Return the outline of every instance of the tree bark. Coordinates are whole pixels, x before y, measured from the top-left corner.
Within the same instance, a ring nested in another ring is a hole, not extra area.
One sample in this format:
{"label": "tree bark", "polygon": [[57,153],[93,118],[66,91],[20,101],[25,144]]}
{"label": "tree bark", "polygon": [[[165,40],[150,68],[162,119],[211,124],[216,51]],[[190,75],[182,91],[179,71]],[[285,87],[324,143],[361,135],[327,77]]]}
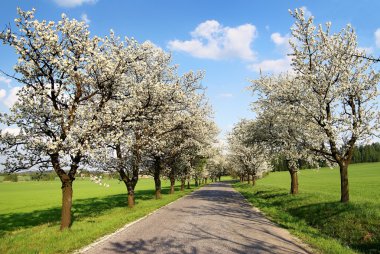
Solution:
{"label": "tree bark", "polygon": [[208,178],[206,176],[205,180],[205,184],[207,184]]}
{"label": "tree bark", "polygon": [[341,202],[345,203],[349,202],[349,191],[348,172],[348,162],[341,162],[343,163],[339,163],[340,170],[341,188]]}
{"label": "tree bark", "polygon": [[61,186],[62,192],[62,203],[61,220],[61,224],[60,228],[61,230],[68,229],[71,225],[71,218],[72,198],[73,194],[72,183],[73,181],[67,177],[67,179],[61,180],[62,182],[62,188]]}
{"label": "tree bark", "polygon": [[291,177],[291,188],[290,193],[294,195],[297,194],[298,194],[298,171],[294,169],[289,169],[289,170]]}
{"label": "tree bark", "polygon": [[127,187],[128,195],[128,207],[133,208],[135,204],[134,193],[134,188],[132,182],[133,181],[127,181],[129,182],[125,183]]}
{"label": "tree bark", "polygon": [[200,185],[198,183],[198,179],[199,178],[195,177],[195,186],[196,186]]}
{"label": "tree bark", "polygon": [[162,198],[161,191],[161,182],[160,178],[161,168],[161,159],[157,156],[156,155],[155,160],[154,174],[155,190],[155,195],[156,199],[160,199]]}
{"label": "tree bark", "polygon": [[59,177],[61,181],[62,197],[61,222],[60,230],[68,229],[71,225],[71,215],[72,201],[73,193],[72,184],[75,179],[75,174],[79,164],[81,157],[79,153],[74,157],[68,174],[62,169],[60,163],[59,158],[59,154],[57,153],[55,154],[51,154],[50,157],[54,170]]}
{"label": "tree bark", "polygon": [[251,175],[247,174],[247,181],[249,185],[250,183],[250,176]]}
{"label": "tree bark", "polygon": [[256,182],[256,175],[253,175],[252,178],[252,186],[255,186]]}
{"label": "tree bark", "polygon": [[171,184],[170,189],[170,194],[174,194],[175,189],[174,191],[175,180],[174,176],[175,175],[171,176],[170,181]]}
{"label": "tree bark", "polygon": [[187,189],[190,189],[190,176],[188,176]]}
{"label": "tree bark", "polygon": [[185,178],[181,178],[181,185],[180,190],[183,191],[184,191],[186,180]]}
{"label": "tree bark", "polygon": [[221,180],[221,176],[219,176],[219,183]]}

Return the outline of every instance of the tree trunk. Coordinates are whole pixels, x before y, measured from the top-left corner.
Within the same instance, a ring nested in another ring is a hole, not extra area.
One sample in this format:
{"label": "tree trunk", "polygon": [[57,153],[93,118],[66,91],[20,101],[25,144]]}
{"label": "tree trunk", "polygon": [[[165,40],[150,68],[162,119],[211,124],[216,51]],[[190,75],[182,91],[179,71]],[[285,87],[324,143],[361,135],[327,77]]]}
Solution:
{"label": "tree trunk", "polygon": [[348,172],[348,162],[341,162],[343,163],[339,163],[340,170],[341,188],[341,202],[345,203],[349,202],[349,191]]}
{"label": "tree trunk", "polygon": [[156,199],[160,199],[162,198],[161,193],[161,182],[160,178],[161,168],[161,160],[157,155],[155,158],[154,179],[155,183],[155,195]]}
{"label": "tree trunk", "polygon": [[187,185],[187,189],[190,189],[190,177],[189,175]]}
{"label": "tree trunk", "polygon": [[134,195],[134,186],[133,188],[132,183],[133,182],[129,181],[126,183],[128,194],[128,207],[133,208],[135,204]]}
{"label": "tree trunk", "polygon": [[252,178],[252,186],[255,186],[256,180],[256,175],[253,175]]}
{"label": "tree trunk", "polygon": [[185,178],[181,178],[181,185],[180,190],[183,191],[184,191],[186,180]]}
{"label": "tree trunk", "polygon": [[196,176],[195,181],[195,186],[196,186],[200,185],[198,183],[198,178]]}
{"label": "tree trunk", "polygon": [[60,229],[62,230],[67,229],[70,227],[71,223],[71,218],[72,198],[73,194],[72,183],[73,181],[70,179],[63,179],[62,182],[62,188],[61,186],[62,192],[62,203],[61,220],[61,224]]}
{"label": "tree trunk", "polygon": [[174,194],[174,190],[175,180],[174,176],[170,178],[170,184],[171,182],[170,190],[170,194]]}
{"label": "tree trunk", "polygon": [[208,178],[206,176],[205,180],[205,184],[207,184],[207,182]]}
{"label": "tree trunk", "polygon": [[219,183],[221,180],[221,176],[219,176]]}
{"label": "tree trunk", "polygon": [[250,183],[250,176],[251,175],[247,174],[247,181],[249,185]]}
{"label": "tree trunk", "polygon": [[291,188],[290,193],[294,195],[294,194],[298,194],[298,174],[297,170],[293,169],[291,169],[289,170],[291,177]]}

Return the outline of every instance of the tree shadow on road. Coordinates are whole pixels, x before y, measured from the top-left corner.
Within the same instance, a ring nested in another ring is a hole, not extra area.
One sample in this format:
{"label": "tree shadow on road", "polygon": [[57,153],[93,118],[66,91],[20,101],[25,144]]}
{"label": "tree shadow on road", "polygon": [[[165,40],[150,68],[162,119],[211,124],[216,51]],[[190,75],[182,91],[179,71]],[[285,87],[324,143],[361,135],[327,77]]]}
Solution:
{"label": "tree shadow on road", "polygon": [[[229,237],[228,235],[224,236],[215,233],[203,228],[196,224],[188,224],[189,230],[175,231],[176,235],[182,235],[182,237],[170,237],[166,236],[158,237],[153,237],[149,239],[145,239],[141,238],[137,240],[113,241],[112,239],[107,246],[102,247],[97,251],[101,252],[142,254],[155,253],[177,253],[186,254],[209,253],[238,253],[242,254],[249,253],[292,253],[297,254],[309,252],[305,249],[301,252],[287,246],[292,245],[296,246],[294,243],[282,238],[278,241],[286,241],[287,245],[269,243],[268,241],[259,240],[240,233],[235,231],[231,231],[230,234],[237,234],[241,239],[237,240]],[[296,248],[300,248],[298,244]]]}

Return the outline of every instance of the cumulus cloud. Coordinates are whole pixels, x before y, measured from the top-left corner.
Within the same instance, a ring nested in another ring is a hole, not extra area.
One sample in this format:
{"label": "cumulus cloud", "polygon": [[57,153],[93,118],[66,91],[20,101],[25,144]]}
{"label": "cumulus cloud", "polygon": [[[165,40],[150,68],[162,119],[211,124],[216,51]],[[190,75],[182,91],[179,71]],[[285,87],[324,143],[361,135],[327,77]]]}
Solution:
{"label": "cumulus cloud", "polygon": [[6,90],[2,89],[0,89],[0,100],[3,99],[6,95]]}
{"label": "cumulus cloud", "polygon": [[375,31],[374,36],[375,34],[375,43],[378,48],[380,48],[380,28],[379,28]]}
{"label": "cumulus cloud", "polygon": [[94,4],[98,1],[96,0],[54,0],[55,3],[62,7],[66,7],[71,8],[79,6],[83,4]]}
{"label": "cumulus cloud", "polygon": [[272,33],[271,35],[271,39],[276,45],[277,46],[284,46],[288,45],[289,39],[289,35],[282,36],[280,33],[276,32],[277,33]]}
{"label": "cumulus cloud", "polygon": [[373,47],[358,47],[358,50],[364,51],[366,54],[372,54],[374,50]]}
{"label": "cumulus cloud", "polygon": [[85,22],[87,24],[88,24],[92,21],[87,17],[89,16],[85,13],[84,12],[81,16],[81,20]]}
{"label": "cumulus cloud", "polygon": [[2,101],[8,108],[12,107],[14,103],[18,100],[17,92],[22,88],[19,87],[14,87],[9,91],[9,95],[3,98],[2,97]]}
{"label": "cumulus cloud", "polygon": [[287,55],[290,51],[289,39],[290,37],[288,34],[284,35],[279,34],[281,33],[276,32],[271,34],[271,39],[275,46],[280,49],[281,53],[284,54],[284,57],[276,59],[266,59],[258,63],[254,63],[249,65],[248,68],[253,71],[258,72],[264,72],[279,73],[289,71],[291,68],[291,57]]}
{"label": "cumulus cloud", "polygon": [[168,43],[169,50],[180,51],[188,53],[193,56],[200,58],[213,59],[239,58],[245,60],[255,60],[255,52],[250,48],[253,41],[257,36],[257,31],[255,26],[251,24],[245,24],[235,27],[225,27],[215,20],[207,20],[196,27],[194,31],[191,32],[191,39],[183,41],[179,40],[173,40]]}
{"label": "cumulus cloud", "polygon": [[264,60],[258,63],[255,63],[248,66],[249,69],[256,72],[264,72],[279,73],[289,71],[291,66],[291,57],[287,56],[283,57],[285,58],[266,60]]}
{"label": "cumulus cloud", "polygon": [[8,85],[9,86],[12,80],[3,76],[0,76],[0,83],[4,83]]}
{"label": "cumulus cloud", "polygon": [[311,11],[309,10],[308,9],[306,6],[303,6],[298,9],[301,9],[303,11],[306,18],[313,16],[312,15]]}

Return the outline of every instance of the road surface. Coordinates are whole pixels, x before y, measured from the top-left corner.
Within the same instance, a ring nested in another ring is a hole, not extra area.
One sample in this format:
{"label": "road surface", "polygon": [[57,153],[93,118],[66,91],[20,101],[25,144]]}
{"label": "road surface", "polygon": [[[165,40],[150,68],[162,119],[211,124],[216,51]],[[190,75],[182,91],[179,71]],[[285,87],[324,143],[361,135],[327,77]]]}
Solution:
{"label": "road surface", "polygon": [[289,232],[277,226],[264,217],[261,213],[254,210],[240,194],[233,189],[229,183],[221,182],[207,185],[199,190],[160,209],[151,215],[100,242],[81,252],[86,254],[95,253],[178,253],[184,254],[213,253],[310,253],[309,249],[302,243],[291,236]]}

